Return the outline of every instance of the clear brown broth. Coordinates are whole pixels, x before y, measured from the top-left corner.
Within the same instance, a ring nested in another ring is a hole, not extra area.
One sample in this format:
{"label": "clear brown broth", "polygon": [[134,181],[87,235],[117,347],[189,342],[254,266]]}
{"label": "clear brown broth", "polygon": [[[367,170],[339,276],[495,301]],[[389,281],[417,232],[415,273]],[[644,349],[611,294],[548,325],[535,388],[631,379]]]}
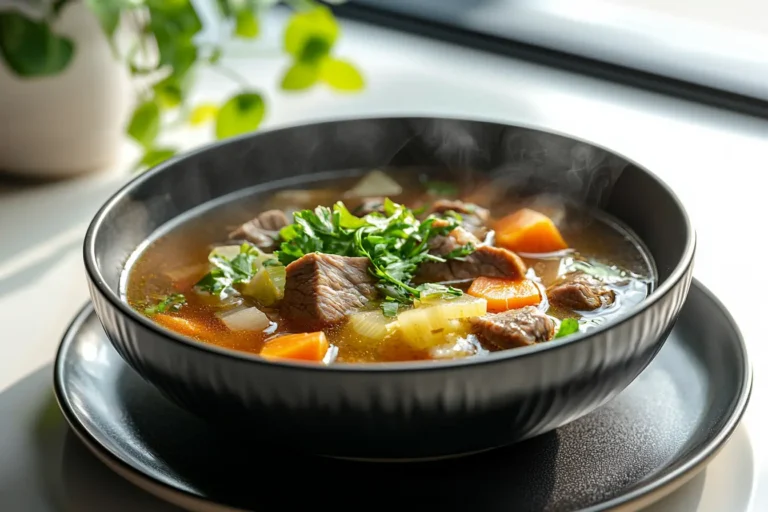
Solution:
{"label": "clear brown broth", "polygon": [[[183,293],[188,303],[175,314],[203,327],[203,334],[195,337],[200,341],[231,349],[254,353],[259,353],[265,342],[289,331],[276,309],[262,309],[278,327],[266,334],[260,332],[230,331],[216,316],[222,305],[210,296],[194,292],[194,284],[209,271],[207,257],[213,246],[227,244],[227,235],[232,229],[263,211],[274,208],[288,211],[316,207],[319,203],[328,206],[341,199],[351,208],[360,202],[343,199],[344,193],[358,180],[357,176],[314,185],[318,188],[278,192],[262,198],[237,200],[208,210],[175,226],[145,247],[126,270],[124,293],[129,304],[139,311],[170,293]],[[629,286],[613,288],[620,300],[613,306],[582,315],[549,307],[547,314],[559,319],[570,317],[579,318],[586,329],[599,325],[644,299],[655,283],[655,272],[651,260],[636,237],[609,215],[566,206],[556,197],[516,198],[508,195],[488,198],[493,185],[477,176],[460,186],[458,197],[490,209],[493,218],[500,218],[527,205],[558,219],[561,233],[572,248],[585,258],[616,266],[635,275]],[[329,341],[338,348],[337,362],[380,362],[431,359],[433,354],[416,351],[395,337],[376,347],[362,344],[348,335],[348,331],[338,327],[326,331]],[[425,194],[423,182],[415,172],[390,173],[403,187],[404,193],[391,199],[414,208],[440,198]],[[562,257],[524,257],[525,261],[546,287],[555,280]]]}

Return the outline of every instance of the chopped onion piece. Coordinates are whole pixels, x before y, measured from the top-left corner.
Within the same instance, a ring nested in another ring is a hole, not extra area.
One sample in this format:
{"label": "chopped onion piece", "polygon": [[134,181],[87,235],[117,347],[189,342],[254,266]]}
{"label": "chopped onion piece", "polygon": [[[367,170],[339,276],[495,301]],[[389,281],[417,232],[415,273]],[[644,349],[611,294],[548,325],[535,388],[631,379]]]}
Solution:
{"label": "chopped onion piece", "polygon": [[211,260],[215,256],[223,258],[227,260],[231,260],[237,256],[241,251],[241,245],[226,245],[224,246],[218,246],[213,248],[209,254],[208,259]]}
{"label": "chopped onion piece", "polygon": [[348,323],[348,328],[352,330],[357,337],[372,341],[381,341],[389,335],[395,324],[393,319],[385,317],[380,310],[376,310],[352,314],[349,318]]}
{"label": "chopped onion piece", "polygon": [[254,298],[265,306],[272,306],[283,297],[285,288],[286,272],[285,267],[281,265],[263,267],[252,279],[241,288],[241,294]]}
{"label": "chopped onion piece", "polygon": [[487,310],[487,304],[485,300],[466,295],[455,299],[424,303],[419,307],[402,312],[398,316],[397,325],[405,341],[414,348],[422,350],[445,344],[447,335],[455,333],[466,333],[468,329],[467,322],[462,320],[466,318],[484,315]]}
{"label": "chopped onion piece", "polygon": [[370,172],[365,176],[351,189],[344,195],[347,197],[361,197],[396,196],[402,194],[402,187],[396,181],[380,170],[375,170]]}
{"label": "chopped onion piece", "polygon": [[335,361],[338,355],[339,350],[337,346],[331,344],[322,360],[323,363],[327,365]]}
{"label": "chopped onion piece", "polygon": [[229,311],[218,315],[220,319],[230,330],[237,331],[262,331],[270,326],[270,321],[266,314],[254,307],[244,308],[233,311]]}

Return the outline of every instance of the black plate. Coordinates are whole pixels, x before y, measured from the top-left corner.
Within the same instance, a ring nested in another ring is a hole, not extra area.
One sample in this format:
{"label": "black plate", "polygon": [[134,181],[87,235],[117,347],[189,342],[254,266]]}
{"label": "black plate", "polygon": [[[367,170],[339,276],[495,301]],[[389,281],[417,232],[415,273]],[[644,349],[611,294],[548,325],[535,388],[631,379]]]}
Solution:
{"label": "black plate", "polygon": [[378,505],[397,506],[425,501],[435,508],[486,510],[604,510],[622,505],[648,503],[675,489],[703,467],[731,435],[747,404],[751,386],[751,374],[743,341],[731,317],[707,290],[695,281],[679,319],[661,352],[637,380],[609,404],[564,427],[516,445],[475,456],[440,462],[398,464],[350,462],[269,451],[270,442],[255,430],[249,440],[227,438],[161,396],[159,392],[141,379],[113,349],[90,305],[74,321],[60,347],[55,367],[55,389],[61,408],[74,430],[102,461],[138,485],[174,503],[201,510],[205,505],[220,504],[249,509],[291,505],[291,509],[331,501],[335,507],[356,508],[373,499]]}

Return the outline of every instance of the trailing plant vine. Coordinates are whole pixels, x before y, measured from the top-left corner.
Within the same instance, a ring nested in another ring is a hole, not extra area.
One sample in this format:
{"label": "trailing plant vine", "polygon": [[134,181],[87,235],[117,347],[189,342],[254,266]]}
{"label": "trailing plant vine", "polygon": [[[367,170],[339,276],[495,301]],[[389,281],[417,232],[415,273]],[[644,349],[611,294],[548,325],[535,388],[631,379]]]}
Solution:
{"label": "trailing plant vine", "polygon": [[[166,112],[175,111],[192,125],[212,124],[215,138],[225,138],[256,130],[266,114],[266,97],[237,73],[222,65],[223,45],[203,43],[196,37],[203,28],[196,2],[189,0],[84,0],[98,20],[116,55],[128,68],[137,85],[138,101],[126,128],[127,134],[143,148],[143,155],[137,164],[139,168],[151,167],[174,155],[176,148],[159,144],[158,138],[165,126]],[[292,10],[283,31],[283,48],[289,62],[280,82],[282,90],[299,91],[323,83],[338,91],[356,91],[364,88],[364,78],[352,63],[335,55],[334,48],[340,33],[337,21],[328,7],[314,0],[213,0],[222,22],[231,27],[233,38],[256,39],[260,34],[260,20],[264,12],[278,4],[284,4]],[[56,34],[52,26],[64,7],[76,0],[51,0],[42,10],[42,17],[32,17],[18,10],[0,11],[0,59],[19,77],[32,78],[56,75],[66,69],[77,51],[74,41],[64,35]],[[200,66],[208,66],[232,79],[238,87],[237,92],[220,104],[189,105],[188,94],[194,82],[194,72]],[[132,35],[133,45],[125,52],[118,51],[117,28],[124,22]],[[156,49],[156,60],[148,59],[149,49]]]}

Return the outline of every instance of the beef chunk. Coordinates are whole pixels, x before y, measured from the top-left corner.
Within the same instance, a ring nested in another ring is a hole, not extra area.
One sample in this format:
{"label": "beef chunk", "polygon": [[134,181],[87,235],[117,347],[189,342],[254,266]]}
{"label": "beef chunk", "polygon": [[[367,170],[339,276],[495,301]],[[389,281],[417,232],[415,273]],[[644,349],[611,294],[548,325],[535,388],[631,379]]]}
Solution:
{"label": "beef chunk", "polygon": [[342,321],[349,314],[363,307],[376,296],[375,279],[368,271],[369,259],[362,257],[348,257],[317,253],[310,253],[289,264],[286,268],[286,283],[284,296],[281,303],[281,313],[295,328],[310,331],[319,330]]}
{"label": "beef chunk", "polygon": [[426,262],[421,264],[415,277],[415,282],[419,283],[467,280],[482,276],[489,277],[496,277],[519,278],[524,276],[526,272],[525,264],[516,254],[506,249],[483,245],[480,245],[476,237],[461,227],[458,227],[445,236],[438,236],[430,241],[430,253],[444,257],[454,250],[469,244],[476,246],[475,251],[459,260],[451,259],[444,262]]}
{"label": "beef chunk", "polygon": [[439,215],[444,214],[449,211],[453,211],[461,216],[463,220],[463,226],[480,240],[484,239],[489,231],[487,226],[490,220],[490,214],[488,210],[471,203],[467,203],[457,200],[452,200],[442,199],[435,202],[428,211],[428,214],[435,214]]}
{"label": "beef chunk", "polygon": [[470,320],[473,332],[483,341],[500,349],[528,346],[533,344],[550,340],[554,334],[555,323],[551,318],[532,305],[523,308],[511,310],[502,313],[494,314],[490,313],[480,317],[475,317]]}
{"label": "beef chunk", "polygon": [[452,200],[442,199],[434,202],[429,211],[429,213],[434,213],[441,214],[449,211],[453,211],[463,216],[474,217],[481,223],[487,224],[490,218],[490,215],[488,210],[471,203],[467,203],[457,200]]}
{"label": "beef chunk", "polygon": [[282,210],[269,210],[260,214],[253,219],[245,223],[231,233],[228,238],[232,239],[247,240],[263,250],[270,252],[276,249],[278,244],[278,236],[280,229],[289,224],[288,218]]}
{"label": "beef chunk", "polygon": [[550,286],[547,290],[547,296],[550,303],[555,306],[576,311],[591,311],[603,306],[612,304],[615,299],[615,293],[594,277],[582,272],[574,272],[564,276],[557,282]]}

